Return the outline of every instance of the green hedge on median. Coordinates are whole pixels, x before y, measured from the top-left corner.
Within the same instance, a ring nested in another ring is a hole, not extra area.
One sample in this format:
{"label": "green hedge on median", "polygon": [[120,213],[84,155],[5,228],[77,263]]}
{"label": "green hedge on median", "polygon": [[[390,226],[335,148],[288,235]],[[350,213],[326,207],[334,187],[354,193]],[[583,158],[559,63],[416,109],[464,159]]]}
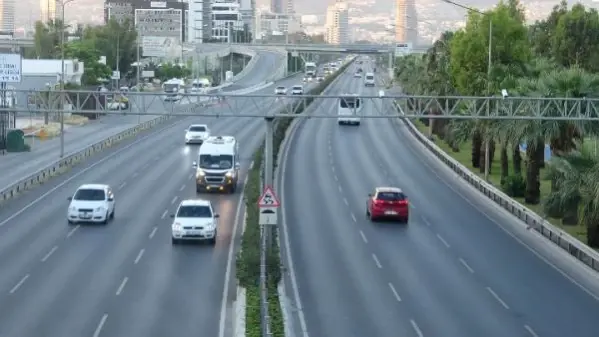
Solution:
{"label": "green hedge on median", "polygon": [[[239,284],[246,289],[246,337],[261,337],[260,314],[260,296],[259,287],[260,265],[260,235],[258,203],[262,190],[261,177],[261,164],[263,160],[264,146],[261,146],[254,155],[254,167],[248,172],[248,180],[245,189],[245,198],[247,215],[245,232],[242,237],[241,248],[236,261],[236,271]],[[278,247],[275,245],[267,254],[268,272],[269,304],[269,312],[271,316],[271,329],[274,337],[284,337],[284,323],[278,296],[277,286],[281,278],[281,262]],[[276,164],[280,147],[293,120],[292,118],[282,118],[277,121],[273,139],[274,163]],[[351,64],[349,63],[340,68],[338,72],[327,78],[315,88],[309,91],[307,95],[319,95]],[[304,106],[307,107],[313,102],[313,98],[306,98],[305,106],[302,102],[295,103],[293,111],[298,114],[303,112]],[[273,240],[278,239],[273,236]]]}

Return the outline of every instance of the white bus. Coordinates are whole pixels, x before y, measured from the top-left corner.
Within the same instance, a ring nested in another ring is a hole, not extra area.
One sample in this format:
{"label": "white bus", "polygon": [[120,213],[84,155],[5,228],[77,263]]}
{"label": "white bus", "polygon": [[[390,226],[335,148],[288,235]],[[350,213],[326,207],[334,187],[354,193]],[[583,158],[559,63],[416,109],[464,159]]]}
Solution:
{"label": "white bus", "polygon": [[162,86],[165,96],[163,101],[173,101],[173,102],[181,100],[185,91],[185,81],[181,79],[174,78],[164,82]]}
{"label": "white bus", "polygon": [[359,113],[362,107],[362,103],[361,98],[354,94],[355,95],[344,95],[339,98],[338,107],[338,125],[360,125],[361,119],[360,121]]}

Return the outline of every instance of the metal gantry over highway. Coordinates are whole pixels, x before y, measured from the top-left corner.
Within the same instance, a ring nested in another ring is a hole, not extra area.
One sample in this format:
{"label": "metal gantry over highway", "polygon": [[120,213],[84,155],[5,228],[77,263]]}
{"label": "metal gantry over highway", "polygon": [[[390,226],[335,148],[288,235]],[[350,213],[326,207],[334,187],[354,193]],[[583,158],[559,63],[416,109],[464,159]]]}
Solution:
{"label": "metal gantry over highway", "polygon": [[[300,114],[295,114],[298,104],[291,104],[302,100],[311,102],[342,99],[345,95],[284,95],[230,94],[223,93],[207,94],[178,94],[174,97],[161,93],[132,93],[85,91],[32,91],[15,91],[16,97],[27,97],[25,103],[6,108],[0,108],[0,111],[39,113],[51,112],[57,114],[63,111],[70,113],[97,113],[121,115],[157,115],[172,114],[182,116],[257,117],[302,118],[338,118],[335,113],[316,109]],[[599,99],[553,98],[511,97],[423,96],[388,94],[381,93],[377,96],[357,96],[368,109],[356,110],[356,116],[367,118],[420,118],[424,117],[438,119],[509,119],[584,120],[599,120]],[[249,105],[257,108],[251,113],[242,113]],[[268,114],[276,107],[280,107],[280,112]],[[368,114],[361,111],[376,111],[376,114]]]}

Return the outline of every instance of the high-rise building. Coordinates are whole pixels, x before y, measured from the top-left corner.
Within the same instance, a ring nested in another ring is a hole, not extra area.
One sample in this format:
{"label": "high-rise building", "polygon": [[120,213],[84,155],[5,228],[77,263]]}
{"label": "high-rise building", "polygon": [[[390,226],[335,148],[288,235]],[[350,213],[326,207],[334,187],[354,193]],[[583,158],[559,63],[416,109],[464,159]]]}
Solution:
{"label": "high-rise building", "polygon": [[15,27],[15,0],[0,0],[0,28],[2,33],[14,33]]}
{"label": "high-rise building", "polygon": [[418,28],[417,13],[415,4],[415,0],[396,0],[395,27],[395,38],[396,42],[408,42],[417,43],[418,35]]}
{"label": "high-rise building", "polygon": [[57,0],[40,0],[40,21],[44,23],[47,23],[56,19],[56,12],[58,8],[59,4],[57,4]]}
{"label": "high-rise building", "polygon": [[327,8],[326,23],[325,27],[326,31],[325,38],[327,43],[334,44],[345,44],[349,43],[349,12],[347,3],[340,1],[338,1]]}
{"label": "high-rise building", "polygon": [[192,43],[202,43],[207,41],[212,38],[211,23],[211,10],[212,4],[211,0],[189,0],[188,31],[188,41]]}
{"label": "high-rise building", "polygon": [[286,14],[293,15],[295,11],[294,8],[294,1],[292,0],[271,0],[271,4],[270,9],[273,14]]}
{"label": "high-rise building", "polygon": [[[218,2],[212,4],[211,13],[212,11],[212,21],[211,25],[212,33],[212,39],[218,40],[223,42],[232,43],[239,42],[235,39],[241,39],[245,41],[248,37],[240,35],[239,32],[244,31],[244,22],[240,10],[240,4],[235,2]],[[250,30],[245,30],[249,34]]]}
{"label": "high-rise building", "polygon": [[267,10],[257,10],[256,19],[254,32],[256,39],[264,39],[272,35],[291,34],[300,31],[301,29],[299,22],[294,15],[288,14],[281,14],[273,13]]}

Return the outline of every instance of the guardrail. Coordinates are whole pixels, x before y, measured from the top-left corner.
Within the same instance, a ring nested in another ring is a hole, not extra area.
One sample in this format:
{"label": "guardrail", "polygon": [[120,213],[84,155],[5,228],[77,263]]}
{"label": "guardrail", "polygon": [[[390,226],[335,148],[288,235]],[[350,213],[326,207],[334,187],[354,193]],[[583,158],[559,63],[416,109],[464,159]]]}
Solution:
{"label": "guardrail", "polygon": [[[419,131],[409,119],[402,119],[412,134],[430,151],[439,159],[468,183],[474,187],[484,195],[498,205],[541,234],[546,238],[595,271],[599,272],[599,253],[567,233],[548,222],[542,217],[482,179],[477,175],[451,157]],[[398,107],[396,102],[394,102],[396,111],[401,114],[402,110]]]}

